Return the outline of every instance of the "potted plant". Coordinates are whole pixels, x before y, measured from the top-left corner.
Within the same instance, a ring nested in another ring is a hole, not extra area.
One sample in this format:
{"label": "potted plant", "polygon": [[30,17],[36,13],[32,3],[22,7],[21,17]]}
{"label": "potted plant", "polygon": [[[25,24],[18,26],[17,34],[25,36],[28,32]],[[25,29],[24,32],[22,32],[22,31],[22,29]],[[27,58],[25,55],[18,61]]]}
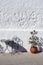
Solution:
{"label": "potted plant", "polygon": [[29,39],[29,43],[31,44],[31,48],[30,49],[31,53],[37,53],[38,51],[37,47],[37,43],[39,39],[36,35],[38,32],[34,30],[31,32],[29,33],[31,33],[31,37]]}

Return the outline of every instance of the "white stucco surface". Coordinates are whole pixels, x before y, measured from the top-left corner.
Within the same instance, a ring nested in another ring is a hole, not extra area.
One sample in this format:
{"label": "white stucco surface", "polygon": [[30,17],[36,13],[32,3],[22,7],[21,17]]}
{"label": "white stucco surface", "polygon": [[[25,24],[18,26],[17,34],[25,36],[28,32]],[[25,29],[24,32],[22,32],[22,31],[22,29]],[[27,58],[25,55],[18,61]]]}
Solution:
{"label": "white stucco surface", "polygon": [[16,28],[16,29],[20,28],[25,29],[29,28],[34,29],[32,28],[36,29],[40,29],[38,28],[43,29],[43,0],[0,0],[0,28],[4,28],[4,29],[8,28],[12,29]]}
{"label": "white stucco surface", "polygon": [[[30,31],[5,31],[4,29],[3,31],[0,31],[0,40],[5,39],[5,40],[8,40],[9,39],[9,40],[12,40],[14,37],[17,37],[21,39],[23,43],[23,46],[27,51],[30,51],[30,47],[31,45],[29,44],[29,38],[31,35],[30,35]],[[41,44],[42,44],[42,48],[43,48],[43,31],[38,31],[38,34],[37,35],[39,37],[39,39],[42,38]],[[6,46],[5,43],[2,43],[2,45],[3,47],[6,48]],[[9,51],[12,49],[9,47],[8,49],[10,49],[8,50]],[[42,50],[43,50],[43,49]]]}
{"label": "white stucco surface", "polygon": [[[29,51],[30,46],[28,41],[30,36],[30,30],[33,30],[34,29],[38,31],[38,34],[36,34],[40,37],[38,38],[43,38],[43,0],[0,0],[0,40],[3,39],[11,39],[16,36],[20,38],[23,42],[23,47],[26,48],[27,51]],[[3,43],[4,49],[6,47],[5,43]],[[10,46],[9,48],[11,49]],[[4,47],[4,45],[5,45],[5,46]],[[43,46],[42,45],[42,47],[43,47]]]}

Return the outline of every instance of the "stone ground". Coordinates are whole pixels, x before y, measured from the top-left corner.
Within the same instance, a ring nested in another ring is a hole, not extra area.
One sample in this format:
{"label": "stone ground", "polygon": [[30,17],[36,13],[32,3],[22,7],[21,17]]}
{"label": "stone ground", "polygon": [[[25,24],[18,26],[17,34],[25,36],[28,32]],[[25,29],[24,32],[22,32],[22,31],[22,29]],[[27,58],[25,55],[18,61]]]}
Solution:
{"label": "stone ground", "polygon": [[0,54],[0,65],[43,65],[43,52],[41,53],[36,54],[26,53],[16,53],[15,55],[7,54]]}

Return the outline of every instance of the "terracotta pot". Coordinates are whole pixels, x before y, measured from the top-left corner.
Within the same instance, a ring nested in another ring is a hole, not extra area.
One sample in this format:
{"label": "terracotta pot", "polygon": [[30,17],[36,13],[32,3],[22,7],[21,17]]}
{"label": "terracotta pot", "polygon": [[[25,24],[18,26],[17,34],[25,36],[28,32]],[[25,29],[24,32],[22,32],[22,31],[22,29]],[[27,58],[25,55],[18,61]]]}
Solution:
{"label": "terracotta pot", "polygon": [[30,49],[31,53],[37,53],[38,49],[37,51],[37,47],[31,47]]}

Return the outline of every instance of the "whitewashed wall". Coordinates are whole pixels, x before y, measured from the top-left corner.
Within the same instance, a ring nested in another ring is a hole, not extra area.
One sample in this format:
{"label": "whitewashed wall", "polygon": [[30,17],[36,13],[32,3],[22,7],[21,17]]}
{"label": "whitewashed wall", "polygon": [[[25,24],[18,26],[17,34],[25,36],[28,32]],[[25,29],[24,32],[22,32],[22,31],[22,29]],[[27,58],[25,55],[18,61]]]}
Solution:
{"label": "whitewashed wall", "polygon": [[[34,30],[32,29],[38,30],[38,36],[43,38],[43,0],[0,0],[0,40],[3,39],[13,39],[11,38],[15,36],[19,37],[22,41],[23,39],[23,47],[27,49],[28,52],[29,50],[30,44],[29,46],[28,41],[28,40],[30,36],[30,30]],[[5,43],[3,43],[3,46],[6,47]],[[39,30],[40,30],[40,31],[39,32]],[[1,42],[0,41],[0,43],[1,43]],[[10,47],[10,49],[11,49],[11,48]]]}
{"label": "whitewashed wall", "polygon": [[34,29],[32,28],[36,29],[40,29],[38,28],[43,29],[43,0],[35,0],[37,1],[33,0],[0,0],[0,28],[3,29],[1,28],[7,29],[5,28],[16,29],[14,28],[18,29],[18,28],[22,29],[20,28],[25,29],[29,28]]}
{"label": "whitewashed wall", "polygon": [[[5,39],[5,40],[9,39],[12,40],[12,38],[16,36],[20,38],[23,42],[23,47],[28,51],[30,51],[30,45],[28,41],[29,41],[30,34],[30,30],[28,31],[7,31],[3,30],[5,31],[0,31],[0,40]],[[42,38],[43,40],[43,31],[38,31],[37,37],[38,35],[39,39]],[[0,41],[0,45],[1,43],[3,47],[6,48],[6,46],[4,42],[2,44]],[[11,47],[8,48],[10,49],[5,51],[9,52],[11,51]],[[43,46],[43,43],[42,44]]]}

